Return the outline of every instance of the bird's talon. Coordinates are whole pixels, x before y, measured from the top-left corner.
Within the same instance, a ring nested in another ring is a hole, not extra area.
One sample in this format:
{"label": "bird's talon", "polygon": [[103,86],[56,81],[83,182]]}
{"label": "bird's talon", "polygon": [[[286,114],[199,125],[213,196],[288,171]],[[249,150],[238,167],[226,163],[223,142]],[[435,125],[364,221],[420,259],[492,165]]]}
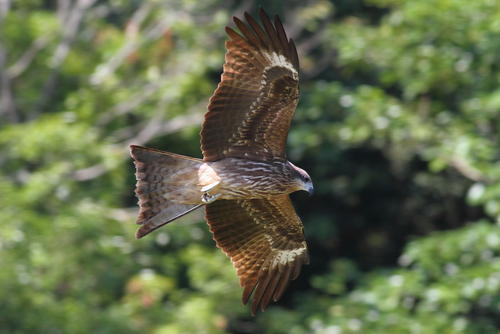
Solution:
{"label": "bird's talon", "polygon": [[218,194],[212,195],[207,192],[206,192],[202,195],[201,200],[202,202],[206,204],[209,204],[215,201],[220,195],[221,194]]}

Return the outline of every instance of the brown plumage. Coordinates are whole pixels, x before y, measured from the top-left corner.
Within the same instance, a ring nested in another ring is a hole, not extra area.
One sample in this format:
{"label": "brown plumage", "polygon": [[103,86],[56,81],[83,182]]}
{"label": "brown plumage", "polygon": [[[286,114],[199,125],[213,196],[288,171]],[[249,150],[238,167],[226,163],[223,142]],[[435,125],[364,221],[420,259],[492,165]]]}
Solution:
{"label": "brown plumage", "polygon": [[260,16],[266,30],[262,29],[249,14],[245,14],[249,27],[235,17],[234,21],[243,34],[242,36],[227,26],[226,31],[231,39],[226,42],[227,52],[225,58],[224,71],[221,77],[221,81],[210,101],[201,134],[201,145],[205,161],[214,161],[228,157],[235,157],[260,160],[286,160],[285,147],[288,131],[299,98],[298,79],[299,62],[293,41],[287,39],[280,20],[276,17],[274,26],[262,10]]}
{"label": "brown plumage", "polygon": [[226,31],[230,38],[226,43],[227,52],[221,81],[210,101],[201,132],[202,160],[133,145],[130,150],[136,166],[136,194],[139,199],[140,212],[137,223],[141,225],[136,234],[139,238],[201,206],[206,207],[206,218],[217,245],[231,258],[243,288],[243,303],[247,303],[253,294],[252,313],[265,309],[271,300],[276,301],[281,297],[289,281],[297,277],[303,264],[308,264],[308,255],[303,233],[303,226],[292,205],[288,194],[295,191],[305,190],[311,193],[313,189],[311,180],[306,172],[286,160],[285,146],[289,127],[299,98],[298,81],[299,62],[294,43],[288,38],[278,17],[272,22],[262,9],[260,15],[262,26],[245,12],[246,23],[234,18],[241,35],[227,26]]}

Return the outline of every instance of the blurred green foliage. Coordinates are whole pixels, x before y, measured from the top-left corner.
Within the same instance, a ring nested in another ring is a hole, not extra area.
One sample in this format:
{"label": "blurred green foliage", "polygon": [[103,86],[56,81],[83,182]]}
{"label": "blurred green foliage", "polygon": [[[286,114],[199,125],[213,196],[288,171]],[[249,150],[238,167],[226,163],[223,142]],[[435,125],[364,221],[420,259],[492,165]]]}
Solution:
{"label": "blurred green foliage", "polygon": [[[275,1],[265,2],[167,0],[163,1],[58,1],[20,0],[0,8],[0,222],[0,332],[5,333],[406,333],[497,333],[500,329],[500,48],[500,2],[489,0],[431,0]],[[126,152],[132,142],[199,157],[198,132],[208,99],[217,84],[223,63],[224,26],[246,9],[253,13],[262,3],[267,11],[281,16],[288,31],[298,44],[302,69],[301,99],[289,138],[289,158],[310,172],[317,187],[316,197],[292,196],[304,222],[312,260],[281,301],[253,319],[241,304],[239,283],[228,259],[215,247],[200,213],[192,214],[142,240],[134,240],[135,207],[133,166]]]}

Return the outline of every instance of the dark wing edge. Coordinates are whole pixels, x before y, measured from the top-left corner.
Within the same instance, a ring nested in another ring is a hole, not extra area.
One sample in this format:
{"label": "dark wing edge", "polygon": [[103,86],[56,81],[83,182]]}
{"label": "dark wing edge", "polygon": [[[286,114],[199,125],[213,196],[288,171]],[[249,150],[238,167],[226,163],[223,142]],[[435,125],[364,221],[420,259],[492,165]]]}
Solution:
{"label": "dark wing edge", "polygon": [[264,311],[270,302],[279,300],[284,292],[290,281],[296,279],[300,273],[302,265],[309,263],[308,251],[303,232],[303,226],[292,205],[288,194],[267,199],[231,200],[219,200],[206,206],[206,218],[217,245],[226,255],[230,257],[240,279],[240,284],[243,288],[242,301],[245,305],[253,297],[251,310],[253,315],[259,310]]}
{"label": "dark wing edge", "polygon": [[245,13],[246,23],[235,17],[233,19],[240,33],[229,27],[225,28],[230,39],[226,43],[227,52],[225,56],[224,72],[221,76],[221,81],[210,100],[201,133],[201,147],[205,161],[214,161],[229,157],[236,157],[263,160],[285,159],[284,147],[290,124],[298,99],[299,60],[294,42],[287,37],[280,19],[276,16],[273,23],[262,8],[259,12],[263,27],[259,25],[249,14]]}

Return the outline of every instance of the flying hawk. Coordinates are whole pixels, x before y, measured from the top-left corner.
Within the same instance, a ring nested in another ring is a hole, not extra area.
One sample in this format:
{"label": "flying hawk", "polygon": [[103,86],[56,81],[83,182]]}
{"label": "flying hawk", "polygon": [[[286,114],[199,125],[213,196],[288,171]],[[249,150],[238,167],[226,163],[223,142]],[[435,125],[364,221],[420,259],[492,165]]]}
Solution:
{"label": "flying hawk", "polygon": [[262,27],[246,12],[246,24],[234,16],[234,21],[241,34],[226,26],[226,32],[230,38],[226,43],[227,52],[221,81],[210,100],[201,133],[201,145],[203,160],[133,145],[130,152],[136,167],[136,195],[139,200],[140,211],[137,223],[141,225],[137,232],[139,238],[201,206],[205,206],[207,221],[217,246],[231,258],[243,288],[243,304],[247,303],[253,293],[252,313],[265,309],[271,300],[276,301],[281,297],[289,281],[297,278],[303,264],[307,264],[309,260],[301,222],[292,205],[289,194],[302,189],[312,194],[313,185],[309,175],[286,159],[285,147],[289,127],[299,99],[299,61],[294,42],[287,38],[280,19],[276,16],[273,23],[262,9],[260,15]]}

